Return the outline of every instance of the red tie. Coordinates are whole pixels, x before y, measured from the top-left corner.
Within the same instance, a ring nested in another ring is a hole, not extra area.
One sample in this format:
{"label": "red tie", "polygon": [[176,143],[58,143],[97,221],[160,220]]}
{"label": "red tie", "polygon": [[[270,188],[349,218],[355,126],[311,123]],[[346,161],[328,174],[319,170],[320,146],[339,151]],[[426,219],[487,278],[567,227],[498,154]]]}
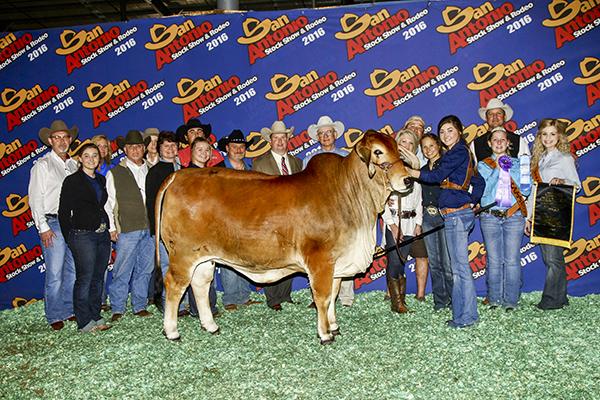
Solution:
{"label": "red tie", "polygon": [[282,175],[289,175],[289,172],[285,161],[285,157],[282,157],[281,167],[282,171]]}

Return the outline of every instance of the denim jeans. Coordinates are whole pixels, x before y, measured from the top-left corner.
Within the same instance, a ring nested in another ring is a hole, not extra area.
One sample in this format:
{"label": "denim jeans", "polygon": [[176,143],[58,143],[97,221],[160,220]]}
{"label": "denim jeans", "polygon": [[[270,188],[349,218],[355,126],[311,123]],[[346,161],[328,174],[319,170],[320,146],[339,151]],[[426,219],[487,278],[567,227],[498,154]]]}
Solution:
{"label": "denim jeans", "polygon": [[[387,253],[387,269],[386,273],[388,277],[395,279],[405,276],[405,263],[409,253],[410,245],[399,247],[399,252],[402,257],[402,260],[395,249]],[[390,247],[395,245],[395,240],[391,231],[386,227],[385,229],[386,247]],[[411,236],[404,236],[402,240],[407,240],[411,238]],[[399,246],[402,244],[399,242]]]}
{"label": "denim jeans", "polygon": [[517,307],[520,296],[521,283],[520,247],[522,239],[525,220],[520,211],[507,218],[500,218],[487,213],[481,213],[480,224],[486,249],[487,269],[488,298],[491,305],[513,308]]}
{"label": "denim jeans", "polygon": [[564,248],[557,246],[544,244],[540,244],[543,259],[547,269],[547,272],[541,300],[539,304],[539,308],[546,309],[561,308],[568,304],[567,293],[567,287],[566,268],[564,256]]}
{"label": "denim jeans", "polygon": [[69,234],[68,244],[72,252],[75,264],[76,276],[73,293],[73,301],[75,314],[77,321],[78,328],[82,329],[91,322],[99,321],[102,318],[100,314],[102,298],[102,290],[104,274],[110,255],[110,251],[111,243],[108,231],[101,233],[97,233],[90,231],[71,230]]}
{"label": "denim jeans", "polygon": [[148,286],[150,275],[154,266],[153,258],[154,256],[154,243],[149,233],[148,229],[144,229],[125,233],[120,233],[115,247],[116,251],[116,258],[114,263],[112,280],[109,290],[110,301],[113,314],[122,314],[125,312],[130,283],[131,280],[131,301],[134,314],[146,309],[147,304]]}
{"label": "denim jeans", "polygon": [[[431,279],[432,291],[434,303],[434,309],[441,309],[447,307],[451,304],[451,299],[453,284],[453,280],[452,269],[445,235],[443,228],[424,237],[425,244],[427,249]],[[423,216],[423,231],[425,232],[436,227],[444,224],[444,221],[439,214],[431,215],[424,211]]]}
{"label": "denim jeans", "polygon": [[451,213],[445,216],[445,227],[444,229],[450,257],[453,275],[452,306],[452,326],[457,326],[459,327],[471,325],[478,321],[477,300],[475,286],[468,259],[468,236],[474,225],[474,215],[472,209],[466,209]]}
{"label": "denim jeans", "polygon": [[223,287],[223,295],[222,299],[223,305],[236,304],[242,304],[248,301],[251,291],[249,281],[239,274],[230,269],[225,268],[221,265],[217,264],[220,270],[221,283]]}
{"label": "denim jeans", "polygon": [[59,223],[57,218],[51,217],[47,219],[48,224],[55,235],[51,247],[45,247],[42,245],[42,250],[46,267],[44,289],[44,303],[46,319],[49,324],[67,319],[73,315],[73,290],[75,279],[75,268],[72,254],[66,243],[60,229]]}

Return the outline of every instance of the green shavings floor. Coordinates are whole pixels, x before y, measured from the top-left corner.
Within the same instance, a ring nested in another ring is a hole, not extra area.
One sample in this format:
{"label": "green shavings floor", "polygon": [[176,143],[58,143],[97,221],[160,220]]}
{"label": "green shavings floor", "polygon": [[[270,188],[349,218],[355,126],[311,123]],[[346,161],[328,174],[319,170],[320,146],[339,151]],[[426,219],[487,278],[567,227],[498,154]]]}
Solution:
{"label": "green shavings floor", "polygon": [[342,335],[331,346],[321,346],[316,336],[316,313],[307,307],[310,301],[309,291],[303,290],[292,294],[296,304],[285,304],[283,312],[275,312],[260,304],[229,312],[216,320],[221,329],[221,335],[213,336],[200,329],[199,321],[190,317],[179,318],[180,342],[170,342],[162,336],[162,317],[153,306],[154,316],[141,318],[128,313],[108,331],[89,334],[77,333],[75,323],[68,323],[62,331],[53,332],[45,322],[42,302],[17,309],[0,312],[0,398],[7,399],[319,399],[600,399],[600,294],[570,299],[570,306],[562,310],[541,312],[532,306],[540,299],[540,293],[523,294],[519,310],[509,313],[500,309],[492,310],[479,304],[480,322],[476,327],[460,330],[447,328],[444,322],[451,317],[450,311],[433,312],[431,295],[424,304],[408,298],[412,313],[403,315],[392,314],[380,291],[358,294],[354,306],[337,308]]}

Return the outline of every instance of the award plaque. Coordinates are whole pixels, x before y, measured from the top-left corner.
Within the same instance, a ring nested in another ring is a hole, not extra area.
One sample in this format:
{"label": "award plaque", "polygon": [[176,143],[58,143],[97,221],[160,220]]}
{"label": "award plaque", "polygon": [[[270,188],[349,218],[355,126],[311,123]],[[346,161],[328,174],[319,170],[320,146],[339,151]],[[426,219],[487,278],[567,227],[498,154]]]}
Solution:
{"label": "award plaque", "polygon": [[546,183],[536,183],[533,197],[533,209],[531,233],[531,243],[548,244],[567,248],[571,248],[571,243],[573,227],[575,192],[575,187],[568,185],[550,185]]}

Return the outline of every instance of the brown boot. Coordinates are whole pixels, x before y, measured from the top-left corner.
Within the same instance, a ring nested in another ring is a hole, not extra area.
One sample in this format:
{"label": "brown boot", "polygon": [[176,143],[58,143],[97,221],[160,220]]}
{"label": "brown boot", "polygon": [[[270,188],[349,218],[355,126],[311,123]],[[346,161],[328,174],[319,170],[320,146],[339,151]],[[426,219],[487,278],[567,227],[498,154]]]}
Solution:
{"label": "brown boot", "polygon": [[408,312],[405,302],[406,278],[402,277],[398,279],[394,279],[390,277],[388,277],[387,281],[391,299],[391,311],[399,313],[404,313]]}

